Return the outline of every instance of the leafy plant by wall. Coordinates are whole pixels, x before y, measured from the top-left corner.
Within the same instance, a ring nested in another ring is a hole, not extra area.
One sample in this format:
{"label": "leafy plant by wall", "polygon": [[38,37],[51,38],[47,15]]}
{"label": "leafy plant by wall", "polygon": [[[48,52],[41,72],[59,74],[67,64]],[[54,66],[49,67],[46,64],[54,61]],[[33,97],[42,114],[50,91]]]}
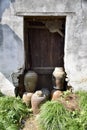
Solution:
{"label": "leafy plant by wall", "polygon": [[0,93],[1,98],[0,96],[0,130],[19,130],[21,122],[21,120],[29,114],[29,110],[27,106],[24,104],[20,98],[10,97],[4,96],[1,94]]}
{"label": "leafy plant by wall", "polygon": [[77,92],[76,95],[78,99],[78,104],[79,108],[77,111],[77,109],[73,111],[71,111],[67,109],[66,108],[63,104],[58,101],[49,101],[42,105],[39,117],[38,118],[39,125],[41,130],[87,130],[87,92]]}

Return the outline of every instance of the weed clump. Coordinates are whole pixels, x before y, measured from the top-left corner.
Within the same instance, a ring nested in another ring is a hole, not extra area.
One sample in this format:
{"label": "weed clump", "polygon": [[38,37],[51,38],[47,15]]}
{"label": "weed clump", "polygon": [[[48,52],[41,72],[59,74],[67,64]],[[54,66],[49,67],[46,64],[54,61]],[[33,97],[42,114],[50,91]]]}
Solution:
{"label": "weed clump", "polygon": [[14,97],[2,96],[4,95],[0,94],[0,130],[19,130],[19,129],[21,125],[21,120],[26,117],[29,113],[29,109],[28,108],[22,101],[18,96],[18,98]]}
{"label": "weed clump", "polygon": [[[81,91],[77,92],[70,96],[70,95],[69,93],[68,98],[67,97],[67,96],[64,97],[63,102],[59,100],[60,101],[49,101],[44,104],[41,106],[41,110],[38,118],[39,125],[41,129],[42,130],[87,130],[87,92]],[[75,107],[76,105],[76,109],[69,109],[69,107],[66,107],[64,103],[64,101],[68,104],[70,103],[70,99],[70,97],[72,101],[72,98],[76,100],[78,100],[78,108],[76,104]],[[68,100],[69,98],[69,100],[66,101],[67,98]],[[73,96],[75,97],[73,98],[72,96]]]}

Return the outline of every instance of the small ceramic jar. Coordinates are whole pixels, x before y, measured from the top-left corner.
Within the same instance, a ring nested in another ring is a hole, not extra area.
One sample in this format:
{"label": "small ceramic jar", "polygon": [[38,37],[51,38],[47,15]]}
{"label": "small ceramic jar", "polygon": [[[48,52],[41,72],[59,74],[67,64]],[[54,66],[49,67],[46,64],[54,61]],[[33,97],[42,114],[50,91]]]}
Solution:
{"label": "small ceramic jar", "polygon": [[50,96],[50,91],[46,88],[42,88],[41,90],[44,96],[45,95],[46,96],[46,100],[48,100]]}
{"label": "small ceramic jar", "polygon": [[58,90],[53,90],[52,93],[52,100],[58,100],[58,98],[60,98],[63,94],[63,92]]}
{"label": "small ceramic jar", "polygon": [[31,98],[33,94],[34,93],[26,93],[28,92],[24,93],[22,99],[25,104],[30,107],[31,105]]}
{"label": "small ceramic jar", "polygon": [[34,114],[38,114],[39,112],[40,105],[46,101],[46,96],[44,95],[43,94],[41,90],[36,91],[32,96],[31,101],[31,102],[33,113]]}

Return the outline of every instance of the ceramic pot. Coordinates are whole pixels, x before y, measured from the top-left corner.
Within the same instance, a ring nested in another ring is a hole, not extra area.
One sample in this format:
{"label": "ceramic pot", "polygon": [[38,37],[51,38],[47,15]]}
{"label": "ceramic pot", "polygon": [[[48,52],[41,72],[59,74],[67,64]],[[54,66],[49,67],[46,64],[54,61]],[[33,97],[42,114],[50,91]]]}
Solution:
{"label": "ceramic pot", "polygon": [[34,114],[38,114],[39,112],[40,105],[46,101],[46,97],[47,96],[43,95],[42,91],[37,91],[32,95],[31,102],[33,113]]}
{"label": "ceramic pot", "polygon": [[53,90],[51,94],[52,94],[52,100],[58,100],[58,98],[60,98],[63,94],[63,92],[58,90]]}
{"label": "ceramic pot", "polygon": [[34,93],[26,93],[28,92],[24,93],[22,99],[25,104],[30,107],[31,105],[31,98],[33,94]]}
{"label": "ceramic pot", "polygon": [[26,92],[34,92],[37,84],[38,77],[37,73],[33,72],[35,71],[30,71],[28,72],[27,72],[24,78],[24,83]]}
{"label": "ceramic pot", "polygon": [[42,88],[41,90],[43,95],[47,96],[46,97],[46,100],[48,100],[50,96],[50,91],[46,88]]}
{"label": "ceramic pot", "polygon": [[62,67],[56,67],[53,73],[53,88],[57,90],[63,90],[64,88],[65,74],[65,72],[64,72]]}

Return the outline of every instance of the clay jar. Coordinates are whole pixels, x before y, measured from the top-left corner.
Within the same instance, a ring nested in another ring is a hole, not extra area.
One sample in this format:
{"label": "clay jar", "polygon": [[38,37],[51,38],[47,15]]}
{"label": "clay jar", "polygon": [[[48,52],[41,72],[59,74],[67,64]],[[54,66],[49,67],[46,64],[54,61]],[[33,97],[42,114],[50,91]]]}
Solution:
{"label": "clay jar", "polygon": [[44,93],[40,90],[39,90],[37,91],[32,95],[31,102],[33,113],[34,114],[38,114],[39,112],[40,105],[46,101],[46,96],[42,94]]}
{"label": "clay jar", "polygon": [[24,79],[24,83],[26,92],[34,92],[36,87],[37,83],[38,76],[37,73],[36,73],[33,71],[28,71],[25,76]]}
{"label": "clay jar", "polygon": [[53,85],[54,89],[59,90],[63,90],[64,88],[64,84],[65,76],[65,72],[64,72],[62,67],[56,67],[53,73]]}
{"label": "clay jar", "polygon": [[52,100],[58,100],[58,97],[59,99],[62,95],[63,94],[62,91],[57,90],[53,90],[52,93]]}
{"label": "clay jar", "polygon": [[26,93],[28,92],[24,93],[22,99],[25,104],[30,107],[31,105],[31,98],[33,94],[34,93]]}
{"label": "clay jar", "polygon": [[46,96],[46,100],[48,100],[50,97],[50,91],[46,88],[42,88],[41,90],[44,96],[45,95]]}

